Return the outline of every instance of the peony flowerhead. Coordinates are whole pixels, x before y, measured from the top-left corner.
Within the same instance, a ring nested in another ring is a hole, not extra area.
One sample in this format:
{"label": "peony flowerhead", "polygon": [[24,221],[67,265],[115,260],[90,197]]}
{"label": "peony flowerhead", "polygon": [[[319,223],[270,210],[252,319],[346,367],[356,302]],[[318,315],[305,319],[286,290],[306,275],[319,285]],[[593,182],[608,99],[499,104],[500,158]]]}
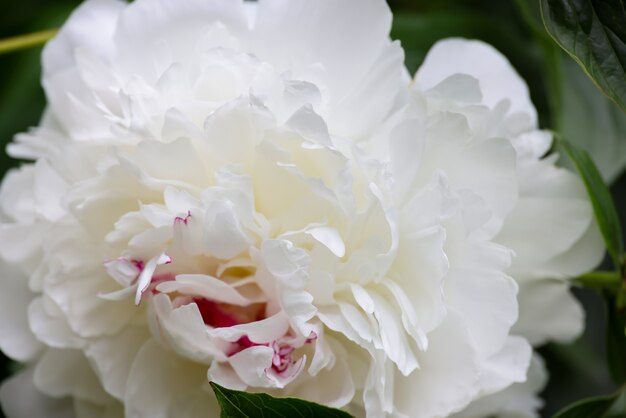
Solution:
{"label": "peony flowerhead", "polygon": [[[138,0],[130,4],[112,0],[85,1],[43,51],[43,83],[49,105],[39,127],[17,137],[9,153],[30,161],[4,178],[1,193],[0,254],[10,270],[2,278],[0,348],[28,367],[3,386],[0,398],[10,416],[38,416],[37,408],[83,417],[200,417],[220,414],[209,381],[234,389],[297,397],[348,410],[356,416],[429,418],[446,417],[527,379],[533,343],[575,335],[579,323],[534,325],[525,319],[525,304],[554,309],[554,299],[579,313],[563,282],[549,282],[592,268],[601,249],[584,189],[574,176],[556,167],[554,157],[542,158],[550,143],[549,135],[536,129],[536,116],[525,86],[502,56],[483,44],[452,39],[435,46],[412,84],[403,65],[402,47],[389,40],[391,15],[383,0],[318,1]],[[552,300],[520,298],[520,316],[517,296],[550,285]],[[536,243],[535,233],[558,219],[562,231]],[[30,386],[36,401],[23,406],[13,394]]]}

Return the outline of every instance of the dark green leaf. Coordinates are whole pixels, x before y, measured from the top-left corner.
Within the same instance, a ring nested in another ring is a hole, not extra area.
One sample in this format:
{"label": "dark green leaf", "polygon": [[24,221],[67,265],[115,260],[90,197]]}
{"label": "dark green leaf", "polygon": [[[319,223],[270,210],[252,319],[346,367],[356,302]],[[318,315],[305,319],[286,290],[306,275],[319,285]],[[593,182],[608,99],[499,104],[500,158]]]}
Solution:
{"label": "dark green leaf", "polygon": [[571,160],[580,174],[589,195],[597,222],[604,239],[607,249],[614,263],[615,267],[620,275],[622,271],[622,254],[624,250],[620,223],[614,203],[611,195],[597,168],[587,152],[576,147],[570,143],[562,139],[557,138],[557,144]]}
{"label": "dark green leaf", "polygon": [[221,408],[221,418],[352,418],[349,414],[340,410],[323,406],[318,404],[294,398],[275,398],[263,393],[249,393],[227,389],[215,383],[211,382],[210,384],[214,391]]}
{"label": "dark green leaf", "polygon": [[574,58],[602,91],[616,103],[626,112],[626,11],[622,0],[540,0],[543,20],[548,31],[558,44]]}
{"label": "dark green leaf", "polygon": [[619,384],[626,382],[626,313],[620,311],[616,308],[614,298],[607,298],[607,317],[606,340],[607,359],[609,370],[614,381]]}
{"label": "dark green leaf", "polygon": [[605,417],[619,397],[621,393],[619,392],[609,396],[591,398],[579,401],[573,404],[568,406],[553,416],[553,418],[601,418]]}
{"label": "dark green leaf", "polygon": [[561,101],[562,105],[561,124],[557,129],[571,143],[587,151],[593,159],[605,180],[609,183],[617,179],[626,167],[626,115],[607,98],[594,87],[592,83],[575,63],[567,57],[563,57],[560,74],[563,84],[561,91]]}

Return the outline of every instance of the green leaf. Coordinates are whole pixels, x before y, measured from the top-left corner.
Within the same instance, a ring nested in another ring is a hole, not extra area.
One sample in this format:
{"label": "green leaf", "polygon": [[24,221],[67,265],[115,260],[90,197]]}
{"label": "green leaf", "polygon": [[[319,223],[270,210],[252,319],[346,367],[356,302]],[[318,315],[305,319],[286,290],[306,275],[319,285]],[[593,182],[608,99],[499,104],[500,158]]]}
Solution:
{"label": "green leaf", "polygon": [[607,361],[610,373],[614,381],[619,384],[626,382],[626,313],[619,311],[616,307],[614,298],[610,297],[606,299],[607,307],[606,336],[606,343]]}
{"label": "green leaf", "polygon": [[579,401],[563,409],[553,416],[553,418],[601,418],[606,417],[611,408],[620,396],[622,392],[618,392],[609,396],[591,398]]}
{"label": "green leaf", "polygon": [[572,56],[600,89],[626,112],[626,11],[622,0],[540,0],[543,21],[548,31],[558,44]]}
{"label": "green leaf", "polygon": [[610,184],[626,169],[626,115],[605,95],[598,89],[585,73],[554,41],[546,31],[541,19],[540,2],[536,0],[515,0],[519,12],[524,19],[536,40],[542,47],[548,96],[552,119],[549,125],[569,141],[588,152],[596,164],[603,177]]}
{"label": "green leaf", "polygon": [[587,152],[562,139],[557,134],[557,146],[567,155],[574,165],[579,173],[583,181],[590,198],[598,225],[603,237],[608,251],[613,261],[615,267],[621,277],[623,272],[622,265],[623,261],[622,256],[624,248],[620,223],[616,208],[611,195],[597,168]]}
{"label": "green leaf", "polygon": [[573,61],[563,56],[561,68],[561,75],[564,87],[561,91],[561,124],[556,129],[573,144],[586,150],[593,159],[605,180],[610,183],[615,180],[623,171],[626,166],[626,115],[605,96],[595,88],[593,84]]}
{"label": "green leaf", "polygon": [[269,395],[262,393],[249,393],[227,389],[215,383],[211,382],[210,384],[216,395],[221,408],[221,418],[334,418],[352,418],[349,414],[343,411],[295,398],[275,398]]}

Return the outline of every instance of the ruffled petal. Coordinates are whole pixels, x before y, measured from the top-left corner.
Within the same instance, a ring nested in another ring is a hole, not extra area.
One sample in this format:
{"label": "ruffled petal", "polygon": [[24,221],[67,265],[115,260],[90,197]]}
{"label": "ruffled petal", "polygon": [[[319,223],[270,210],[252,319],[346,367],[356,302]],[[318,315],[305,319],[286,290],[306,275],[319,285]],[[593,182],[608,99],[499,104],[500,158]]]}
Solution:
{"label": "ruffled petal", "polygon": [[467,74],[479,80],[482,97],[482,102],[493,109],[501,100],[509,100],[511,107],[510,112],[522,112],[528,116],[528,128],[534,127],[537,120],[537,112],[531,102],[527,85],[520,77],[506,58],[493,47],[480,41],[460,39],[446,39],[436,43],[429,51],[415,78],[416,86],[423,90],[436,86],[441,81],[454,74]]}
{"label": "ruffled petal", "polygon": [[21,273],[3,263],[0,278],[0,285],[2,289],[0,293],[0,347],[6,355],[19,361],[28,361],[35,357],[41,350],[43,346],[30,329],[28,321],[28,313],[29,305],[35,295],[29,290],[27,278]]}
{"label": "ruffled petal", "polygon": [[[184,360],[161,347],[157,342],[150,340],[144,344],[138,352],[134,363],[130,370],[124,401],[126,417],[133,418],[145,417],[160,418],[166,418],[174,416],[184,418],[194,418],[200,416],[219,416],[219,408],[215,397],[208,386],[206,375],[206,369],[200,368],[194,363]],[[155,396],[158,394],[167,394],[167,396]]]}
{"label": "ruffled petal", "polygon": [[21,371],[4,381],[0,389],[0,400],[4,414],[9,418],[27,418],[38,417],[61,418],[70,418],[74,417],[74,409],[72,399],[67,397],[61,398],[46,396],[36,388],[33,381],[34,367],[30,367]]}

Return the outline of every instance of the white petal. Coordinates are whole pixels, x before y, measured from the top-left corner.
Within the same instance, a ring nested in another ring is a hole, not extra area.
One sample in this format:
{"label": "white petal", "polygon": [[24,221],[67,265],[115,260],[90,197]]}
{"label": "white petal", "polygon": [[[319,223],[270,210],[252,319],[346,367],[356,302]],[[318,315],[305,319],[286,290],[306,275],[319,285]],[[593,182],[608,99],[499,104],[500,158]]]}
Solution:
{"label": "white petal", "polygon": [[74,399],[74,410],[77,418],[118,418],[124,416],[124,406],[119,402],[115,402],[105,405],[94,404],[94,403],[82,400]]}
{"label": "white petal", "polygon": [[145,343],[138,353],[129,375],[124,403],[126,417],[131,418],[168,418],[174,416],[184,418],[194,418],[200,416],[219,416],[219,409],[216,399],[208,387],[205,368],[176,356],[152,340]]}
{"label": "white petal", "polygon": [[[444,228],[440,226],[420,231],[421,233],[411,236],[409,228],[403,229],[397,257],[389,274],[390,279],[402,289],[410,297],[415,314],[416,331],[429,332],[440,324],[446,313],[446,307],[444,302],[443,281],[449,267],[449,262],[444,250],[446,237]],[[414,315],[407,311],[408,319]]]}
{"label": "white petal", "polygon": [[137,280],[137,288],[135,298],[135,303],[137,306],[141,302],[142,294],[146,291],[150,284],[157,266],[160,265],[166,264],[171,262],[171,258],[164,253],[163,253],[149,260],[142,271]]}
{"label": "white petal", "polygon": [[424,143],[421,139],[424,133],[422,124],[417,120],[410,119],[403,122],[394,128],[390,135],[389,141],[390,161],[390,167],[392,171],[394,182],[394,187],[397,193],[404,194],[413,181],[416,173],[420,165],[420,161],[423,153]]}
{"label": "white petal", "polygon": [[[336,131],[346,135],[361,135],[389,112],[399,86],[406,85],[402,65],[402,49],[388,40],[392,16],[385,2],[373,0],[360,1],[352,0],[339,4],[328,1],[318,2],[314,5],[302,0],[283,2],[275,0],[264,0],[259,3],[256,22],[253,31],[253,50],[256,55],[272,63],[281,71],[289,70],[293,78],[311,81],[329,92],[329,116],[337,118],[331,121]],[[353,112],[357,105],[362,112]],[[347,22],[350,31],[345,31]],[[319,27],[326,28],[320,33]],[[282,48],[274,48],[279,43]]]}
{"label": "white petal", "polygon": [[70,398],[54,398],[45,395],[35,387],[33,380],[34,368],[30,367],[28,369],[21,371],[4,381],[0,389],[0,399],[3,411],[8,418],[27,418],[38,417],[61,418],[70,418],[74,417],[73,403]]}
{"label": "white petal", "polygon": [[1,203],[4,214],[10,218],[25,223],[32,223],[36,212],[35,199],[33,191],[34,185],[35,169],[34,165],[25,165],[17,169],[10,169],[5,175],[0,188],[3,198]]}
{"label": "white petal", "polygon": [[61,178],[60,174],[49,165],[45,160],[40,160],[35,161],[34,168],[34,175],[32,189],[34,200],[34,204],[38,215],[43,219],[51,221],[55,221],[59,219],[66,213],[62,205],[62,199],[68,187],[67,183]]}
{"label": "white petal", "polygon": [[[353,379],[352,372],[346,359],[350,354],[339,344],[333,341],[330,350],[337,353],[337,361],[333,363],[333,367],[321,371],[313,377],[300,377],[305,380],[302,384],[296,381],[285,389],[290,396],[302,398],[325,405],[337,408],[345,407],[355,396],[355,388],[356,384]],[[320,349],[316,347],[316,352]],[[319,344],[319,340],[315,343]]]}
{"label": "white petal", "polygon": [[[170,181],[175,180],[197,186],[203,185],[197,181],[207,177],[201,161],[198,156],[198,152],[193,146],[190,140],[186,138],[179,138],[169,143],[161,143],[154,141],[143,141],[137,145],[137,151],[136,162],[147,174],[156,178]],[[172,164],[172,161],[185,161],[185,165]],[[187,207],[185,211],[191,208]]]}
{"label": "white petal", "polygon": [[127,327],[118,334],[111,336],[106,336],[89,341],[85,351],[86,357],[91,361],[98,376],[105,390],[118,399],[123,399],[124,397],[129,372],[138,350],[149,337],[147,330],[143,327]]}
{"label": "white petal", "polygon": [[198,362],[207,363],[217,354],[222,354],[215,346],[209,335],[208,330],[202,319],[198,306],[194,303],[190,303],[174,309],[170,300],[166,295],[161,294],[156,296],[152,299],[158,326],[159,326],[164,340],[178,353],[190,359]]}
{"label": "white petal", "polygon": [[321,243],[329,249],[332,253],[341,258],[345,255],[345,244],[341,236],[338,231],[334,228],[328,227],[316,227],[306,231],[306,233],[314,237],[317,241]]}
{"label": "white petal", "polygon": [[449,306],[463,313],[463,321],[475,341],[475,345],[482,355],[493,355],[503,346],[511,328],[518,318],[518,307],[517,302],[518,286],[514,280],[501,272],[491,261],[489,256],[484,256],[481,252],[468,248],[466,253],[468,257],[474,258],[475,264],[466,263],[468,268],[453,268],[446,278],[445,293]]}
{"label": "white petal", "polygon": [[229,363],[224,363],[216,361],[213,361],[207,373],[207,378],[211,381],[216,383],[229,389],[244,391],[248,388],[248,385],[241,379],[230,365]]}
{"label": "white petal", "polygon": [[543,280],[527,283],[522,283],[519,290],[520,318],[513,328],[514,333],[526,337],[534,346],[543,344],[548,341],[557,341],[563,343],[571,342],[582,333],[584,325],[584,311],[579,303],[569,291],[569,287],[567,283],[554,280]]}
{"label": "white petal", "polygon": [[471,104],[481,103],[482,99],[482,95],[479,83],[477,79],[466,74],[452,74],[427,91],[429,96],[452,101],[456,103]]}
{"label": "white petal", "polygon": [[[351,341],[363,345],[367,343],[365,342],[373,340],[371,326],[366,319],[359,317],[360,311],[355,308],[351,305],[347,305],[352,308],[352,312],[356,312],[355,316],[359,322],[360,325],[355,326],[347,320],[348,315],[344,313],[334,306],[325,307],[319,311],[317,316],[321,320],[323,324],[331,330],[336,331],[340,333]],[[360,336],[358,331],[366,335],[364,337]]]}
{"label": "white petal", "polygon": [[113,46],[112,39],[117,20],[121,12],[126,6],[125,2],[114,0],[88,0],[74,11],[55,39],[47,43],[43,53],[43,64],[45,76],[61,71],[74,63],[75,49],[80,48],[90,51],[97,51],[103,58],[111,58]]}
{"label": "white petal", "polygon": [[279,313],[265,319],[251,323],[236,325],[231,327],[217,328],[210,331],[211,335],[231,342],[235,342],[241,337],[246,336],[252,341],[259,344],[270,343],[284,336],[289,328],[289,323],[285,313]]}
{"label": "white petal", "polygon": [[19,361],[27,361],[34,357],[41,350],[42,345],[35,337],[29,328],[27,312],[34,295],[28,288],[28,279],[21,273],[3,263],[0,278],[0,284],[2,288],[0,295],[0,347],[6,355]]}
{"label": "white petal", "polygon": [[[93,269],[82,271],[79,267],[64,274],[63,280],[47,283],[46,293],[63,312],[73,332],[84,337],[88,337],[117,332],[138,314],[135,305],[122,302],[117,303],[115,308],[111,309],[111,302],[102,298],[102,292],[112,292],[119,289],[119,285],[105,273],[100,262],[92,263]],[[76,247],[67,247],[72,248],[72,252],[76,252]],[[54,254],[58,258],[60,254]]]}
{"label": "white petal", "polygon": [[[540,269],[543,263],[548,262],[552,258],[567,251],[577,239],[583,236],[592,221],[592,210],[588,201],[582,200],[565,199],[524,198],[519,201],[514,210],[507,219],[503,229],[496,239],[500,243],[515,251],[516,256],[513,262],[512,272],[531,272],[536,269]],[[592,256],[597,257],[595,250]],[[594,266],[590,265],[589,270]]]}
{"label": "white petal", "polygon": [[60,350],[56,349],[48,349],[37,364],[34,374],[34,382],[38,389],[50,396],[56,397],[71,396],[104,405],[112,400],[102,388],[101,384],[82,351],[69,349]]}
{"label": "white petal", "polygon": [[248,25],[242,1],[221,0],[208,2],[199,0],[188,1],[180,4],[174,4],[166,0],[151,1],[142,0],[133,3],[125,9],[119,21],[115,36],[115,44],[118,49],[117,64],[128,74],[138,74],[153,83],[168,65],[175,62],[186,63],[194,53],[199,53],[204,50],[202,45],[197,45],[208,26],[220,22],[233,34],[241,36],[246,34]]}
{"label": "white petal", "polygon": [[526,382],[527,374],[531,361],[532,353],[532,348],[526,339],[518,336],[509,336],[500,351],[485,361],[478,384],[481,389],[481,396],[498,392],[516,383]]}
{"label": "white petal", "polygon": [[295,247],[290,241],[282,240],[267,240],[263,242],[261,249],[263,260],[268,271],[275,276],[286,286],[293,288],[303,288],[306,283],[307,273],[305,269],[308,265],[310,261],[308,254],[303,250]]}
{"label": "white petal", "polygon": [[604,241],[596,222],[591,222],[587,230],[581,238],[571,247],[566,252],[551,259],[540,267],[533,271],[529,269],[525,272],[523,267],[514,274],[524,277],[528,276],[536,278],[551,277],[575,277],[590,271],[595,267],[599,265],[605,254],[604,248]]}
{"label": "white petal", "polygon": [[134,279],[139,275],[140,271],[137,265],[127,258],[122,258],[104,262],[105,271],[122,286],[129,286]]}
{"label": "white petal", "polygon": [[455,74],[466,74],[478,79],[483,97],[483,103],[492,108],[502,100],[508,99],[511,103],[511,112],[523,112],[529,116],[529,127],[537,123],[537,113],[530,100],[529,92],[525,83],[513,68],[506,58],[491,46],[482,42],[462,39],[447,39],[436,43],[428,53],[415,78],[416,85],[423,90],[433,87],[449,76]]}
{"label": "white petal", "polygon": [[480,370],[476,354],[471,345],[470,336],[463,327],[458,314],[449,312],[444,323],[429,335],[429,349],[418,357],[420,369],[405,377],[396,372],[394,397],[397,410],[410,418],[422,418],[440,416],[446,416],[466,406],[475,396],[478,390],[477,384]]}
{"label": "white petal", "polygon": [[[486,202],[487,208],[492,214],[488,228],[490,232],[497,232],[508,213],[513,209],[518,197],[518,178],[516,170],[516,157],[515,150],[508,140],[498,138],[488,139],[480,141],[464,141],[462,136],[448,138],[444,137],[436,138],[429,146],[428,152],[429,158],[424,158],[421,169],[425,173],[432,173],[438,170],[445,172],[447,180],[452,188],[458,190],[466,189],[476,194]],[[441,122],[447,130],[450,122]],[[466,173],[472,173],[471,177]]]}
{"label": "white petal", "polygon": [[157,287],[158,292],[170,293],[177,292],[181,294],[196,296],[205,298],[211,300],[235,305],[244,306],[254,302],[243,296],[232,286],[219,279],[210,276],[198,274],[179,274],[174,281],[160,283]]}
{"label": "white petal", "polygon": [[71,329],[67,321],[62,312],[54,302],[45,296],[42,296],[32,301],[28,308],[28,320],[30,328],[36,337],[42,342],[51,347],[60,348],[81,348],[82,344],[81,340]]}
{"label": "white petal", "polygon": [[276,387],[276,382],[268,376],[267,370],[271,368],[274,351],[272,348],[264,346],[254,346],[241,351],[229,357],[229,363],[237,374],[247,386],[258,387]]}
{"label": "white petal", "polygon": [[8,262],[22,262],[35,255],[40,249],[41,245],[42,225],[4,224],[0,224],[0,242],[12,244],[0,246],[0,256]]}
{"label": "white petal", "polygon": [[500,416],[509,418],[539,418],[540,416],[538,412],[544,402],[538,397],[538,393],[543,389],[547,381],[547,373],[542,360],[536,353],[532,359],[528,373],[528,377],[526,381],[522,383],[515,383],[506,389],[502,391],[486,397],[481,398],[474,402],[464,410],[452,416],[452,418],[483,418],[489,416]]}
{"label": "white petal", "polygon": [[[510,273],[519,281],[547,277],[572,277],[589,271],[600,262],[604,254],[604,247],[591,212],[591,206],[581,180],[569,171],[554,166],[555,161],[554,157],[539,160],[527,154],[519,163],[520,187],[521,196],[518,204],[505,223],[496,240],[514,250],[516,254]],[[530,146],[531,137],[527,137],[523,140]]]}
{"label": "white petal", "polygon": [[205,229],[204,243],[205,247],[212,256],[222,259],[229,259],[235,257],[247,249],[251,243],[247,235],[243,230],[235,211],[234,203],[228,200],[213,202],[207,209],[204,215],[204,231]]}

